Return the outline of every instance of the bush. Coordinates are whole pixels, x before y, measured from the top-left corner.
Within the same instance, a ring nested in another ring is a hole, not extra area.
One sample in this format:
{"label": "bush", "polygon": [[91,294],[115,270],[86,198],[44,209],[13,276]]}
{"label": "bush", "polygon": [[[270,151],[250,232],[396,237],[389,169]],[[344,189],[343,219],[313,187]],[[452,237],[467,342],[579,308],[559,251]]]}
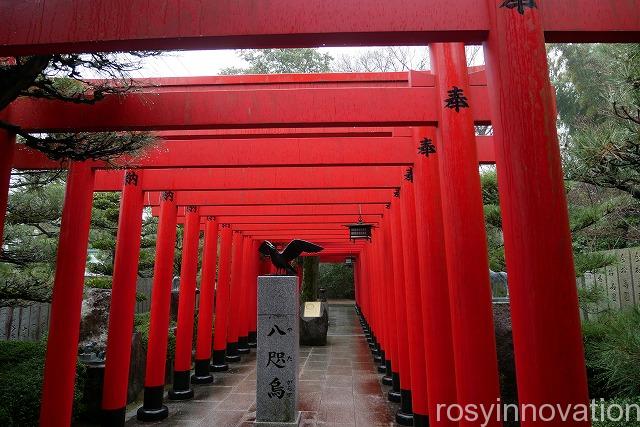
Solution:
{"label": "bush", "polygon": [[[85,287],[89,288],[108,289],[112,289],[112,278],[108,276],[93,276],[85,279]],[[139,302],[145,301],[147,298],[144,294],[136,293],[136,301]]]}
{"label": "bush", "polygon": [[37,425],[38,421],[43,366],[46,346],[39,342],[1,341],[0,346],[0,400],[2,404],[0,408],[0,425],[16,426],[21,425]]}
{"label": "bush", "polygon": [[[604,312],[610,310],[607,308],[602,308],[601,304],[608,299],[606,291],[603,287],[598,284],[595,284],[590,287],[582,287],[578,288],[579,307],[590,316],[597,316]],[[596,326],[589,324],[585,324],[587,328]]]}
{"label": "bush", "polygon": [[609,398],[614,397],[631,397],[640,396],[640,344],[640,308],[634,307],[619,312],[613,311],[605,313],[596,320],[584,322],[583,329],[585,344],[585,353],[587,366],[589,374],[590,390],[593,397]]}
{"label": "bush", "polygon": [[619,258],[614,254],[603,252],[576,252],[574,256],[574,261],[576,276],[579,277],[588,272],[594,273],[597,270],[617,263]]}
{"label": "bush", "polygon": [[[46,343],[41,342],[0,341],[0,403],[0,426],[34,426],[38,424]],[[83,366],[79,364],[76,376],[76,385],[74,397],[74,415],[78,414],[82,409],[80,404],[86,373]]]}
{"label": "bush", "polygon": [[495,169],[491,170],[485,170],[480,173],[481,182],[483,199],[483,204],[488,205],[499,205],[499,198],[497,177],[497,173]]}
{"label": "bush", "polygon": [[[605,402],[603,406],[603,410],[600,410],[600,402],[596,402],[595,418],[592,424],[593,427],[617,427],[621,426],[634,427],[640,427],[640,422],[637,421],[637,416],[636,409],[632,406],[629,412],[629,422],[621,421],[598,421],[606,417],[608,407],[613,404],[619,405],[624,409],[626,405],[640,405],[640,397],[634,397],[632,398],[627,398],[613,399]],[[617,411],[611,415],[615,417],[618,417]]]}
{"label": "bush", "polygon": [[[150,320],[150,312],[135,314],[134,325],[135,331],[140,333],[145,352],[148,347],[148,343]],[[173,359],[175,354],[175,322],[171,320],[169,327],[169,331],[167,349],[167,359]],[[194,335],[195,337],[195,330]]]}
{"label": "bush", "polygon": [[347,266],[341,263],[321,263],[319,270],[319,286],[326,289],[326,298],[347,299],[352,299],[355,297],[353,272],[353,268]]}

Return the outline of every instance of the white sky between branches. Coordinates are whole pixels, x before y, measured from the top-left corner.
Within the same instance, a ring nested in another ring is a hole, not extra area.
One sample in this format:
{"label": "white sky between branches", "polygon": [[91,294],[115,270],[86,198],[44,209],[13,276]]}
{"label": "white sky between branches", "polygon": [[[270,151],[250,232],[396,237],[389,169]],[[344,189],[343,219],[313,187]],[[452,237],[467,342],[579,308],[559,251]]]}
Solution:
{"label": "white sky between branches", "polygon": [[[244,67],[248,65],[238,56],[236,50],[201,50],[199,51],[171,51],[157,57],[144,58],[142,69],[131,73],[132,77],[180,77],[217,75],[223,69],[229,67]],[[322,53],[329,53],[335,60],[343,55],[352,56],[357,56],[369,50],[379,49],[379,47],[340,47],[338,48],[318,48]],[[473,65],[483,64],[483,57],[481,52],[473,61]],[[413,47],[418,54],[428,54],[426,47]]]}

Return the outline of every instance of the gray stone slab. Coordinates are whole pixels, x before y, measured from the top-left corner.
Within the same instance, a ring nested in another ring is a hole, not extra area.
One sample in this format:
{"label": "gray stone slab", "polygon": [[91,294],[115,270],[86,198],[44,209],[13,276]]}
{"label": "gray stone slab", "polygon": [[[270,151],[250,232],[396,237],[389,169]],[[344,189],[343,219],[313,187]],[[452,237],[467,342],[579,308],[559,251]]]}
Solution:
{"label": "gray stone slab", "polygon": [[618,251],[618,263],[617,268],[615,265],[607,267],[607,269],[617,270],[615,279],[619,288],[620,302],[621,307],[629,307],[634,305],[633,284],[631,265],[631,256],[630,251],[625,249]]}
{"label": "gray stone slab", "polygon": [[298,312],[298,278],[295,276],[258,276],[258,314],[277,314],[281,315],[288,314],[297,316]]}
{"label": "gray stone slab", "polygon": [[259,276],[258,281],[258,344],[256,360],[257,385],[256,422],[263,423],[296,423],[298,416],[297,406],[298,402],[299,331],[298,316],[298,297],[297,276]]}
{"label": "gray stone slab", "polygon": [[254,425],[262,427],[290,427],[299,426],[301,421],[301,413],[299,412],[298,411],[295,421],[291,422],[270,422],[256,421],[255,420]]}

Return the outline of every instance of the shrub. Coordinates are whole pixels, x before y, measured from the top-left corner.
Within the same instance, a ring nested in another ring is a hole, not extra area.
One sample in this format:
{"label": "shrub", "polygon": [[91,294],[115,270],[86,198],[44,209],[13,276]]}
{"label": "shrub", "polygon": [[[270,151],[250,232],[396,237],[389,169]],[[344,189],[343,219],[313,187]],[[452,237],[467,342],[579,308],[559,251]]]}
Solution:
{"label": "shrub", "polygon": [[[620,405],[624,411],[625,405],[640,405],[640,397],[635,397],[631,398],[624,398],[614,399],[604,402],[603,406],[603,410],[600,410],[600,402],[596,402],[595,418],[592,424],[593,427],[617,427],[621,426],[634,427],[640,427],[640,422],[637,421],[637,416],[636,409],[632,406],[629,411],[629,422],[625,422],[624,419],[620,421],[611,421],[603,420],[606,416],[608,407],[614,404]],[[617,411],[611,415],[615,417],[618,417]]]}
{"label": "shrub", "polygon": [[[93,276],[85,278],[85,287],[89,288],[108,289],[112,289],[112,278],[108,276]],[[136,301],[139,302],[145,301],[147,298],[144,294],[136,293]]]}
{"label": "shrub", "polygon": [[618,261],[617,255],[604,252],[576,252],[574,258],[575,271],[577,277],[583,276],[585,273],[590,272],[592,273],[599,269],[616,264]]}
{"label": "shrub", "polygon": [[111,289],[112,285],[112,281],[111,277],[101,276],[93,276],[85,278],[85,287],[91,288],[106,289]]}
{"label": "shrub", "polygon": [[583,328],[585,343],[585,353],[588,370],[592,397],[634,397],[640,395],[640,343],[640,308],[635,307],[617,312],[613,311],[605,313],[596,320],[584,322]]}
{"label": "shrub", "polygon": [[353,268],[347,266],[341,263],[321,263],[319,270],[319,286],[326,289],[326,298],[349,299],[353,299],[355,296],[353,277]]}
{"label": "shrub", "polygon": [[[135,314],[134,325],[135,331],[140,333],[145,352],[148,347],[148,343],[150,320],[150,312]],[[169,331],[167,349],[167,359],[173,359],[175,354],[175,322],[171,321],[169,327]]]}
{"label": "shrub", "polygon": [[[40,342],[0,341],[0,403],[0,426],[36,426],[38,423],[46,343]],[[76,386],[74,396],[74,414],[78,414],[82,409],[80,404],[86,373],[83,366],[79,364],[76,376]]]}
{"label": "shrub", "polygon": [[[606,291],[603,287],[597,284],[595,284],[590,287],[582,287],[578,288],[579,307],[590,316],[594,315],[597,316],[610,310],[607,308],[602,308],[601,304],[608,299]],[[592,327],[596,327],[595,325],[585,324],[587,328]]]}

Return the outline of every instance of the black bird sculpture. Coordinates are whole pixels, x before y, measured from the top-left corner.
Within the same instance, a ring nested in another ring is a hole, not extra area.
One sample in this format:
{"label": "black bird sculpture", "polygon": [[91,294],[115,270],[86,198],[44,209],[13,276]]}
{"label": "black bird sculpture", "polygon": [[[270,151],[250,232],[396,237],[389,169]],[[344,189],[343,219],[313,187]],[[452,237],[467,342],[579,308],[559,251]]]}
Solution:
{"label": "black bird sculpture", "polygon": [[276,268],[278,273],[283,272],[283,271],[290,275],[296,275],[297,271],[291,266],[291,261],[304,252],[311,253],[317,253],[324,249],[322,247],[307,241],[301,240],[292,240],[281,253],[279,252],[275,246],[270,241],[265,241],[259,246],[259,251],[262,255],[270,257],[271,261]]}

